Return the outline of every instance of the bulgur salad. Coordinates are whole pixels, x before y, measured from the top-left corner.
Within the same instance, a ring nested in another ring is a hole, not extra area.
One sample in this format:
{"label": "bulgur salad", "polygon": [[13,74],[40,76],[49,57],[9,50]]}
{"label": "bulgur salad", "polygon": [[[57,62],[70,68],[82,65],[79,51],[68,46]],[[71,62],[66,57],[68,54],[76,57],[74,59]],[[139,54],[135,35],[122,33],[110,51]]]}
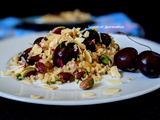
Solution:
{"label": "bulgur salad", "polygon": [[73,10],[75,11],[63,11],[59,13],[54,13],[56,14],[52,13],[54,14],[48,13],[50,14],[43,15],[41,19],[42,19],[42,22],[47,23],[64,23],[79,22],[83,22],[90,21],[91,19],[91,14],[84,12],[83,12],[78,9]]}
{"label": "bulgur salad", "polygon": [[51,86],[54,84],[61,84],[68,83],[74,81],[78,84],[80,88],[84,89],[88,89],[92,87],[96,81],[100,81],[102,79],[102,75],[109,74],[117,77],[118,78],[122,78],[118,71],[116,66],[114,64],[114,56],[120,49],[119,44],[115,43],[114,38],[107,33],[99,33],[95,27],[90,30],[82,30],[79,28],[75,28],[71,29],[61,26],[55,28],[48,33],[46,37],[40,37],[35,40],[31,45],[31,46],[19,54],[13,57],[8,64],[8,66],[17,66],[13,69],[9,69],[5,72],[1,70],[1,74],[5,76],[11,76],[16,79],[20,81],[27,81],[31,84],[37,80],[41,80],[42,83],[46,84]]}

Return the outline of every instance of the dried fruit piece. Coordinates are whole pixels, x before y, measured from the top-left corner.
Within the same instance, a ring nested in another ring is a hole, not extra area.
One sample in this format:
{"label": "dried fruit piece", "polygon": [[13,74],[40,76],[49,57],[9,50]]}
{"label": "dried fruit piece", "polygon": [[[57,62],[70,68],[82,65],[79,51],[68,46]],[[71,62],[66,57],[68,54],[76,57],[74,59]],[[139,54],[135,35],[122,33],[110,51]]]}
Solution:
{"label": "dried fruit piece", "polygon": [[94,83],[94,81],[92,77],[90,75],[88,78],[82,81],[79,87],[85,90],[90,88],[93,87]]}
{"label": "dried fruit piece", "polygon": [[28,76],[32,75],[36,74],[36,68],[32,67],[27,67],[29,68],[24,69],[21,74],[22,77],[30,77]]}
{"label": "dried fruit piece", "polygon": [[36,62],[36,64],[35,64],[37,69],[38,69],[39,74],[40,73],[44,73],[46,69],[45,63],[44,65],[42,62]]}

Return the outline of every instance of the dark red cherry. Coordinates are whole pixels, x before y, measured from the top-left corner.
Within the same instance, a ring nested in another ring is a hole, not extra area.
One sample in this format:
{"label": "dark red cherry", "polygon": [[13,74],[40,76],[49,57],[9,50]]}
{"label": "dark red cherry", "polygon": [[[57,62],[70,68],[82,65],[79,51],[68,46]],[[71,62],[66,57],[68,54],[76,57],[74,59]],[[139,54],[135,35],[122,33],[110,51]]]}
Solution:
{"label": "dark red cherry", "polygon": [[35,63],[35,62],[39,61],[42,57],[38,55],[34,56],[33,56],[29,59],[27,59],[27,63],[30,65],[34,65]]}
{"label": "dark red cherry", "polygon": [[160,74],[160,54],[157,53],[152,51],[144,51],[140,53],[137,58],[137,66],[140,72],[147,77],[151,78],[155,78],[159,76],[158,75]]}
{"label": "dark red cherry", "polygon": [[58,45],[55,50],[53,56],[54,65],[58,67],[63,67],[63,65],[66,65],[68,61],[72,60],[72,58],[75,58],[75,60],[77,59],[78,51],[78,49],[75,49],[75,45],[77,44],[73,43],[68,43],[66,46],[65,42],[66,44],[66,41],[64,41]]}
{"label": "dark red cherry", "polygon": [[[42,58],[42,57],[38,55],[34,56],[33,56],[30,58],[28,58],[29,54],[32,49],[32,48],[33,47],[29,48],[24,51],[23,52],[20,57],[19,60],[20,61],[23,59],[27,62],[25,63],[28,63],[29,65],[33,65],[36,63],[34,62],[40,61],[38,60]],[[23,57],[24,58],[22,58],[22,57]]]}
{"label": "dark red cherry", "polygon": [[100,35],[101,35],[102,44],[106,45],[106,47],[108,47],[112,40],[110,35],[109,35],[105,33],[101,33]]}
{"label": "dark red cherry", "polygon": [[44,73],[45,72],[47,68],[45,64],[41,62],[36,62],[35,65],[39,73]]}
{"label": "dark red cherry", "polygon": [[44,37],[40,37],[36,39],[33,44],[39,44]]}
{"label": "dark red cherry", "polygon": [[57,27],[53,29],[53,33],[57,34],[61,34],[61,31],[67,27],[63,26],[60,26],[58,27]]}
{"label": "dark red cherry", "polygon": [[90,39],[89,38],[85,38],[85,39],[82,43],[86,45],[86,49],[91,51],[94,52],[96,51],[95,43]]}
{"label": "dark red cherry", "polygon": [[86,34],[84,33],[87,31],[89,32],[89,36],[86,38],[89,39],[90,41],[94,40],[96,44],[101,42],[100,41],[100,40],[98,32],[94,30],[87,30],[83,32],[82,34]]}
{"label": "dark red cherry", "polygon": [[20,62],[22,60],[22,56],[25,60],[26,61],[28,57],[31,50],[32,50],[32,46],[31,48],[28,48],[24,51],[23,52],[20,57],[19,60]]}
{"label": "dark red cherry", "polygon": [[124,71],[127,71],[132,72],[137,70],[136,60],[138,53],[136,49],[131,47],[127,47],[123,49],[116,53],[116,55],[114,57],[114,61],[116,66],[120,69]]}

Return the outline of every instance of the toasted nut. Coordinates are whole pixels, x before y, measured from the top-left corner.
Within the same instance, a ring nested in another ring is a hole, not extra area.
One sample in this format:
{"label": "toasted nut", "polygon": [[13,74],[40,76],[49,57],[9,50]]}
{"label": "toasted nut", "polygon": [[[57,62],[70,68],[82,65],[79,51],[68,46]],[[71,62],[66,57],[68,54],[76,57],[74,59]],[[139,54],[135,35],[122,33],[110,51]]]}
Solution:
{"label": "toasted nut", "polygon": [[119,79],[121,78],[121,75],[118,70],[117,66],[112,66],[110,71],[109,71],[112,76],[114,76]]}
{"label": "toasted nut", "polygon": [[36,68],[32,67],[27,67],[29,68],[24,69],[21,74],[22,77],[29,77],[30,75],[34,75],[36,72]]}
{"label": "toasted nut", "polygon": [[89,31],[86,31],[84,34],[85,39],[86,38],[89,37]]}
{"label": "toasted nut", "polygon": [[35,56],[41,54],[42,52],[42,48],[36,44],[35,44],[32,49],[30,53],[31,54]]}
{"label": "toasted nut", "polygon": [[82,95],[84,97],[89,97],[97,95],[96,94],[92,92],[83,92]]}
{"label": "toasted nut", "polygon": [[84,50],[84,56],[87,62],[92,63],[92,58],[90,54],[87,50]]}
{"label": "toasted nut", "polygon": [[110,59],[111,58],[109,58],[105,55],[101,55],[99,59],[101,63],[105,64],[103,65],[107,65],[111,66],[112,62]]}
{"label": "toasted nut", "polygon": [[103,93],[104,95],[109,94],[107,95],[112,95],[119,92],[121,90],[118,88],[110,88],[103,91]]}
{"label": "toasted nut", "polygon": [[76,79],[82,79],[83,78],[88,74],[84,71],[80,72],[79,71],[76,75]]}
{"label": "toasted nut", "polygon": [[59,87],[55,86],[47,85],[43,85],[43,88],[51,90],[55,90]]}
{"label": "toasted nut", "polygon": [[107,80],[107,83],[113,85],[122,85],[124,83],[122,81],[118,80]]}
{"label": "toasted nut", "polygon": [[94,82],[93,77],[92,79],[90,75],[89,77],[81,82],[80,87],[81,88],[85,90],[91,88],[94,84]]}
{"label": "toasted nut", "polygon": [[25,83],[23,84],[33,85],[32,81],[30,80],[22,80],[19,82]]}
{"label": "toasted nut", "polygon": [[102,53],[104,51],[103,48],[99,48],[96,52],[98,53]]}
{"label": "toasted nut", "polygon": [[72,80],[73,82],[75,78],[74,77],[71,73],[67,72],[62,72],[58,74],[60,80],[65,83],[69,81],[71,82]]}
{"label": "toasted nut", "polygon": [[76,41],[80,43],[82,43],[85,39],[86,38],[82,38],[76,37],[75,40]]}
{"label": "toasted nut", "polygon": [[7,72],[3,71],[1,71],[1,76],[7,76],[9,74]]}
{"label": "toasted nut", "polygon": [[41,96],[37,95],[31,95],[30,97],[33,99],[38,99],[43,98]]}

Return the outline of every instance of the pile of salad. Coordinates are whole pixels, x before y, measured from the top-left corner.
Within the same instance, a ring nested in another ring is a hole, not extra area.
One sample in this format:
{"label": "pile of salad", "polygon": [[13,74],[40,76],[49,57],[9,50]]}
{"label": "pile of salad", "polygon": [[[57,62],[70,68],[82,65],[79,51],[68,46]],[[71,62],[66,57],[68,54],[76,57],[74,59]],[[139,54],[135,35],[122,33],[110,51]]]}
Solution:
{"label": "pile of salad", "polygon": [[7,72],[2,72],[3,75],[7,76],[11,76],[20,81],[27,81],[31,84],[37,80],[41,80],[41,82],[48,85],[68,83],[74,81],[83,89],[88,89],[93,86],[95,81],[98,81],[102,79],[102,75],[107,74],[114,75],[118,78],[121,77],[117,70],[117,68],[114,64],[114,56],[120,49],[119,45],[115,43],[114,38],[106,33],[99,33],[96,28],[92,28],[92,30],[82,30],[79,28],[75,28],[71,29],[61,26],[55,28],[48,33],[45,37],[40,37],[34,40],[30,47],[27,48],[19,54],[13,57],[7,66],[17,66],[13,69],[8,69]]}

